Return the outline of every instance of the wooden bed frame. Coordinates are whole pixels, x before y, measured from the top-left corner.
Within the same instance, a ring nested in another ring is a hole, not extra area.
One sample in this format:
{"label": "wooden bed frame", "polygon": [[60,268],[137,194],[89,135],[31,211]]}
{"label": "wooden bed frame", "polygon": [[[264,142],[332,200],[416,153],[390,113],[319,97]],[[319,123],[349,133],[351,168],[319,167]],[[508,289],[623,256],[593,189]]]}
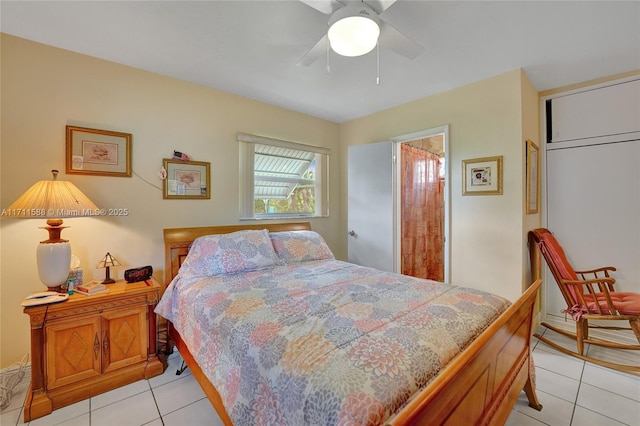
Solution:
{"label": "wooden bed frame", "polygon": [[[523,295],[461,353],[449,363],[429,385],[423,389],[398,413],[387,421],[388,425],[423,424],[459,425],[464,424],[504,425],[522,390],[526,393],[530,406],[538,410],[543,409],[536,396],[530,346],[533,323],[534,308],[541,280],[536,280]],[[309,222],[278,224],[252,224],[208,227],[164,229],[165,253],[165,275],[167,284],[173,279],[187,254],[192,241],[199,236],[228,233],[248,229],[267,229],[272,232],[311,229]],[[199,383],[225,425],[232,425],[218,392],[204,374],[176,330],[168,323],[167,352],[175,346]]]}

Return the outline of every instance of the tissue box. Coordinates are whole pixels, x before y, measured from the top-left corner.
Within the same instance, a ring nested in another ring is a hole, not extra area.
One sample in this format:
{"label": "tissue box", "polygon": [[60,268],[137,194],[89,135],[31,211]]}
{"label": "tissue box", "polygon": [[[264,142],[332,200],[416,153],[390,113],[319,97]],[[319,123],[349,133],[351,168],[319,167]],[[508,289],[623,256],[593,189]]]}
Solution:
{"label": "tissue box", "polygon": [[74,290],[76,288],[83,283],[83,270],[80,268],[74,268],[69,272],[68,279],[73,279],[73,286]]}

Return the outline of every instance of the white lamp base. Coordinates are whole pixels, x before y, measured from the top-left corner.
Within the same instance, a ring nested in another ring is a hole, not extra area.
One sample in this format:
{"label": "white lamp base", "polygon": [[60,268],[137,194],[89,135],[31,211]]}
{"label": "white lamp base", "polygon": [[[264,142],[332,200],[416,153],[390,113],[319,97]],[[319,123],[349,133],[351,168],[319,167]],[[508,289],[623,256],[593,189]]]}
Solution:
{"label": "white lamp base", "polygon": [[40,243],[37,248],[37,264],[39,277],[42,283],[53,291],[56,288],[61,286],[68,278],[71,258],[71,247],[69,242],[57,242],[55,243]]}

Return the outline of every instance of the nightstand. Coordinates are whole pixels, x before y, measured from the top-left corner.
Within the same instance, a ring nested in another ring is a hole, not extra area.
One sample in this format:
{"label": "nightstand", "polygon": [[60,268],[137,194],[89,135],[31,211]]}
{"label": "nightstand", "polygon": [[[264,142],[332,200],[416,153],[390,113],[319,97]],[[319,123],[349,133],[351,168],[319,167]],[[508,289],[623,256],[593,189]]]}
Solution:
{"label": "nightstand", "polygon": [[155,308],[160,296],[160,284],[153,279],[129,284],[123,280],[107,285],[109,292],[88,296],[76,293],[62,303],[25,307],[24,312],[30,316],[31,334],[31,383],[27,396],[24,411],[24,422],[44,416],[59,408],[141,379],[148,379],[163,372],[163,365],[157,355],[157,337]]}

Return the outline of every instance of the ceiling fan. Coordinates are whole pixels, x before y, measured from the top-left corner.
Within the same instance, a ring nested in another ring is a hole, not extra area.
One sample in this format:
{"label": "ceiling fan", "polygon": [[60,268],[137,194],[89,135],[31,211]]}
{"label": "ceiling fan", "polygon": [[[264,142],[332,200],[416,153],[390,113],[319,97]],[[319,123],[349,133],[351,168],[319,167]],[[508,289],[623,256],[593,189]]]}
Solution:
{"label": "ceiling fan", "polygon": [[327,54],[329,47],[337,53],[344,56],[359,56],[367,53],[374,49],[378,44],[410,59],[415,58],[425,49],[383,20],[380,16],[383,12],[396,2],[396,0],[332,0],[299,0],[303,3],[329,16],[328,31],[300,60],[296,65],[308,66],[321,56]]}

